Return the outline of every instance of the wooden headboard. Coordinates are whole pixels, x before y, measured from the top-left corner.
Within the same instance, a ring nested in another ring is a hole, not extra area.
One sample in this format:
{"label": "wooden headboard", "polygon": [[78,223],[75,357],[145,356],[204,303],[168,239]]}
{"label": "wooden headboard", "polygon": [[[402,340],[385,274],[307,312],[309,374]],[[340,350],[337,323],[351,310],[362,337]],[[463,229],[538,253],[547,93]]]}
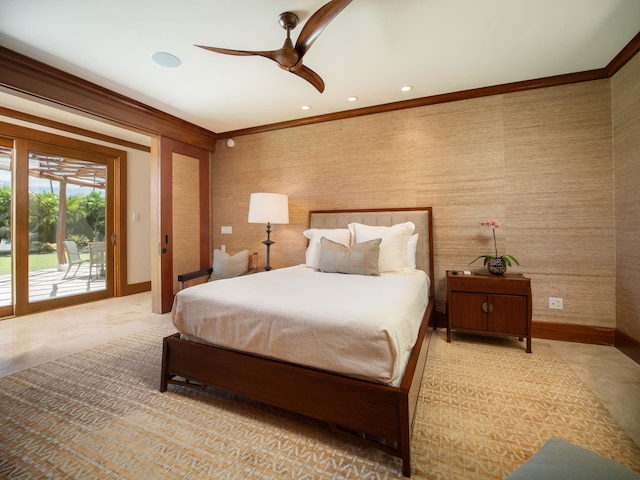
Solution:
{"label": "wooden headboard", "polygon": [[421,208],[373,209],[351,210],[318,210],[309,212],[309,228],[329,229],[334,228],[346,228],[349,223],[359,223],[374,226],[392,226],[399,223],[410,221],[416,225],[415,232],[419,234],[419,239],[416,254],[416,267],[426,272],[430,279],[430,298],[435,299],[435,292],[432,217],[432,207],[423,207]]}

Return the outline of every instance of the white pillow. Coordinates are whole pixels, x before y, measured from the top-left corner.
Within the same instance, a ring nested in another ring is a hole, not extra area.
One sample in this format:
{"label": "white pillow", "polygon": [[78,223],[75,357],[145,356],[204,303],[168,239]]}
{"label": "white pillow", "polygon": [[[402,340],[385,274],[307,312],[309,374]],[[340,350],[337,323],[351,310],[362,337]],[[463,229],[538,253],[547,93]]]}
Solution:
{"label": "white pillow", "polygon": [[411,268],[409,269],[416,270],[416,256],[417,246],[419,234],[413,234],[409,239],[407,247],[406,267]]}
{"label": "white pillow", "polygon": [[235,254],[232,256],[218,249],[214,249],[213,270],[210,277],[210,281],[234,277],[246,274],[248,269],[249,250],[244,250]]}
{"label": "white pillow", "polygon": [[407,250],[409,240],[416,226],[411,222],[407,222],[389,227],[383,226],[370,226],[357,223],[350,223],[348,227],[356,244],[378,238],[383,239],[380,245],[379,264],[379,273],[393,271],[401,271],[406,268],[407,260]]}
{"label": "white pillow", "polygon": [[345,228],[343,229],[309,229],[304,231],[303,234],[309,240],[309,244],[306,251],[306,265],[313,268],[318,269],[319,267],[319,262],[321,246],[321,238],[326,238],[334,242],[339,243],[345,246],[350,246],[351,235],[349,229]]}

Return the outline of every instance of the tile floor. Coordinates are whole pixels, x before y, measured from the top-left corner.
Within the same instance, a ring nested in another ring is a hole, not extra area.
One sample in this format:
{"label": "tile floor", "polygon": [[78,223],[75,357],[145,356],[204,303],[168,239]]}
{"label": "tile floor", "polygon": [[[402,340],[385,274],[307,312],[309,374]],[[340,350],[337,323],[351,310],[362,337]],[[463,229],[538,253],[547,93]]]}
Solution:
{"label": "tile floor", "polygon": [[[151,296],[149,292],[135,295],[107,300],[0,321],[0,376],[4,376],[111,341],[159,325],[171,323],[170,314],[159,315],[151,313]],[[536,344],[547,343],[571,366],[605,406],[620,426],[640,445],[640,365],[613,347],[534,339],[533,344],[534,353]]]}
{"label": "tile floor", "polygon": [[59,358],[79,352],[158,325],[171,323],[170,313],[162,315],[151,313],[151,293],[140,294],[100,301],[8,319],[0,320],[0,376],[5,376]]}

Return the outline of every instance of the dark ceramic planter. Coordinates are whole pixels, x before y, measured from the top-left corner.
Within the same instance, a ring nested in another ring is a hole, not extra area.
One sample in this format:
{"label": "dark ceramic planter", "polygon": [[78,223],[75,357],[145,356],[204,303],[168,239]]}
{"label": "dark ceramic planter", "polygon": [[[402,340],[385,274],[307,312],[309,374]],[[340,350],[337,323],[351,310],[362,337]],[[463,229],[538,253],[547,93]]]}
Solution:
{"label": "dark ceramic planter", "polygon": [[506,272],[507,268],[506,264],[502,258],[490,258],[487,263],[487,268],[490,273],[496,275],[502,275]]}

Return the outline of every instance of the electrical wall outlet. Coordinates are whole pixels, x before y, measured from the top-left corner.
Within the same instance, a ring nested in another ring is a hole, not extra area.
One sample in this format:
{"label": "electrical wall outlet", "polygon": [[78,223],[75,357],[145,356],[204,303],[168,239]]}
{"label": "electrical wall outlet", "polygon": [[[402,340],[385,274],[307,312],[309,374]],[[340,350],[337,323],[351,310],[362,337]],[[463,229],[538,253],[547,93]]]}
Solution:
{"label": "electrical wall outlet", "polygon": [[562,310],[563,308],[563,299],[559,297],[549,297],[549,308],[551,309],[555,309]]}

